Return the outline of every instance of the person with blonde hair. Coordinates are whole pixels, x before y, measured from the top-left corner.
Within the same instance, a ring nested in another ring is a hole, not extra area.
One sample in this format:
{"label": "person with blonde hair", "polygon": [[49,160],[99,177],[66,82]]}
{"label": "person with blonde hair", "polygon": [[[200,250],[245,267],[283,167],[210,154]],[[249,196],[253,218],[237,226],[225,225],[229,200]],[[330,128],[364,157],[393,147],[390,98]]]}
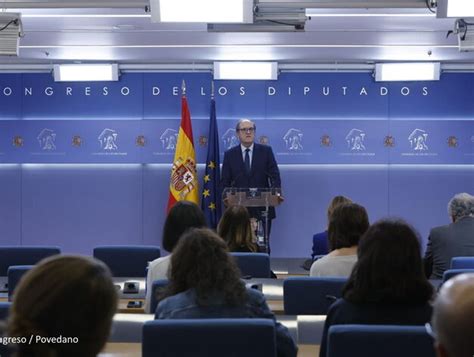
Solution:
{"label": "person with blonde hair", "polygon": [[15,291],[8,321],[7,336],[11,338],[15,337],[23,339],[25,343],[14,344],[16,357],[32,357],[36,356],[45,357],[65,356],[72,357],[94,357],[102,350],[109,336],[113,316],[116,311],[118,299],[109,269],[101,262],[92,258],[73,256],[55,256],[42,261],[34,268],[25,274]]}
{"label": "person with blonde hair", "polygon": [[220,221],[217,228],[217,232],[221,238],[225,240],[230,252],[258,252],[258,247],[254,240],[254,234],[252,230],[251,221],[249,214],[246,208],[242,206],[232,206],[227,208]]}

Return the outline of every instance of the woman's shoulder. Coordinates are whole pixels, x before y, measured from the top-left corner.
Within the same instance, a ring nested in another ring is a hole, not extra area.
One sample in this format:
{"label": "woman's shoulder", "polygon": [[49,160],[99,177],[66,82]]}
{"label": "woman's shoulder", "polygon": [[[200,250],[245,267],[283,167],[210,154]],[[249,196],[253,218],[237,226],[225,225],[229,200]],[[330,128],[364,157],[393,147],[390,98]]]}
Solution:
{"label": "woman's shoulder", "polygon": [[262,292],[260,290],[253,288],[246,288],[248,301],[250,304],[261,304],[265,302],[266,301],[264,296]]}
{"label": "woman's shoulder", "polygon": [[157,309],[157,314],[165,314],[170,311],[178,309],[188,305],[194,303],[196,299],[195,293],[193,289],[190,289],[183,292],[178,293],[172,296],[169,296],[159,302]]}
{"label": "woman's shoulder", "polygon": [[163,276],[165,279],[170,262],[171,262],[171,253],[170,255],[163,257],[158,258],[149,263],[148,268],[148,275],[150,275],[156,280],[157,276]]}

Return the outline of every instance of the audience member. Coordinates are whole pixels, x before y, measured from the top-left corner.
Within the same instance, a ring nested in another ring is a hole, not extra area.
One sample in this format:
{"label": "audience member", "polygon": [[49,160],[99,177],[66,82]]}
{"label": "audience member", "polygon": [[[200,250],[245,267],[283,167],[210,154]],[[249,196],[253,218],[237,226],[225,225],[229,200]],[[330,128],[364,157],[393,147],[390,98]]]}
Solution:
{"label": "audience member", "polygon": [[320,352],[320,357],[326,357],[326,350],[328,331],[330,326],[338,324],[374,324],[423,325],[431,319],[432,308],[429,302],[433,294],[433,288],[424,275],[419,240],[413,229],[402,221],[381,220],[370,227],[360,240],[358,248],[358,260],[343,290],[343,298],[336,301],[329,309],[324,328]]}
{"label": "audience member", "polygon": [[474,256],[474,196],[467,193],[461,193],[455,195],[448,204],[448,214],[452,221],[451,224],[433,228],[430,233],[428,240],[427,249],[425,255],[425,271],[428,277],[435,279],[442,279],[444,271],[449,269],[452,258],[458,256]]}
{"label": "audience member", "polygon": [[153,282],[160,279],[166,279],[173,251],[178,242],[185,231],[191,228],[195,228],[206,227],[206,220],[202,211],[195,203],[187,201],[178,201],[171,209],[168,214],[163,227],[162,242],[164,249],[171,253],[167,256],[158,258],[149,263],[147,275],[145,305],[145,312],[151,313],[155,312],[150,310],[151,290]]}
{"label": "audience member", "polygon": [[[67,356],[88,357],[96,356],[103,348],[109,335],[112,319],[116,310],[118,299],[109,269],[100,261],[89,258],[74,256],[56,256],[42,261],[22,278],[15,291],[13,302],[8,323],[8,337],[25,337],[27,343],[14,345],[17,356]],[[55,342],[47,343],[46,338],[55,338]]]}
{"label": "audience member", "polygon": [[[324,231],[313,235],[313,239],[312,256],[313,260],[316,255],[325,255],[329,253],[328,244],[328,231],[327,229]],[[331,201],[327,209],[327,221],[329,225],[331,215],[334,210],[337,206],[341,204],[352,203],[350,199],[343,196],[335,196]]]}
{"label": "audience member", "polygon": [[234,252],[258,252],[258,247],[254,241],[255,240],[251,225],[250,217],[246,208],[242,206],[232,206],[227,208],[222,217],[218,225],[217,230],[218,234],[226,241],[229,251]]}
{"label": "audience member", "polygon": [[316,261],[311,265],[310,276],[322,277],[326,276],[345,277],[349,276],[353,267],[357,260],[357,247],[361,236],[366,232],[369,227],[369,221],[367,213],[364,207],[354,203],[337,205],[330,217],[328,230],[329,244],[331,252],[327,255]]}
{"label": "audience member", "polygon": [[296,356],[297,348],[286,327],[277,322],[269,308],[262,293],[254,289],[246,289],[244,284],[241,280],[238,268],[229,254],[225,242],[216,234],[208,229],[193,229],[184,235],[176,247],[171,260],[170,281],[156,310],[155,319],[205,318],[267,318],[275,320],[277,348],[278,356]]}
{"label": "audience member", "polygon": [[435,302],[434,307],[432,320],[436,339],[435,346],[438,357],[470,357],[474,356],[474,340],[472,337],[472,331],[474,331],[474,274],[461,274],[449,280],[443,285]]}

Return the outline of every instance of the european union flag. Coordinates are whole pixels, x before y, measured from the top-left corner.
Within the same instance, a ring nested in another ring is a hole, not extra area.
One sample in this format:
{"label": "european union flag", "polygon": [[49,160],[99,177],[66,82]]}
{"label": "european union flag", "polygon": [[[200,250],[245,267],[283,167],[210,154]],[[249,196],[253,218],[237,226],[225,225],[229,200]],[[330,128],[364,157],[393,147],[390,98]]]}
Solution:
{"label": "european union flag", "polygon": [[203,182],[203,187],[201,203],[201,207],[205,215],[210,228],[216,228],[221,216],[221,202],[220,179],[220,166],[219,139],[216,116],[216,106],[214,98],[211,99],[210,114],[210,121],[208,139],[208,149],[206,163],[205,174]]}

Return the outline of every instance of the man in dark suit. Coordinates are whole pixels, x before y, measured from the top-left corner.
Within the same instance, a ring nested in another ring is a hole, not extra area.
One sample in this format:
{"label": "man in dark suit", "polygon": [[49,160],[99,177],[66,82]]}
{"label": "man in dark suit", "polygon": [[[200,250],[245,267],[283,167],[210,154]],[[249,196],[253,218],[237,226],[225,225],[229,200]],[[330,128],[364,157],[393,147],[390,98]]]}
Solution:
{"label": "man in dark suit", "polygon": [[425,258],[425,272],[427,276],[433,279],[442,279],[444,271],[450,268],[451,258],[458,256],[474,256],[474,197],[466,193],[461,193],[454,196],[450,201],[448,205],[448,213],[452,220],[452,224],[433,228],[430,233]]}
{"label": "man in dark suit", "polygon": [[[241,144],[225,151],[222,169],[221,182],[222,188],[281,188],[281,182],[279,170],[272,150],[270,146],[262,145],[254,142],[256,128],[255,123],[248,119],[241,119],[236,126],[236,134]],[[262,213],[265,207],[254,207],[248,209],[251,217],[262,221]],[[269,237],[271,226],[271,221],[275,216],[275,211],[274,207],[270,207],[268,216],[269,222],[268,237]]]}

